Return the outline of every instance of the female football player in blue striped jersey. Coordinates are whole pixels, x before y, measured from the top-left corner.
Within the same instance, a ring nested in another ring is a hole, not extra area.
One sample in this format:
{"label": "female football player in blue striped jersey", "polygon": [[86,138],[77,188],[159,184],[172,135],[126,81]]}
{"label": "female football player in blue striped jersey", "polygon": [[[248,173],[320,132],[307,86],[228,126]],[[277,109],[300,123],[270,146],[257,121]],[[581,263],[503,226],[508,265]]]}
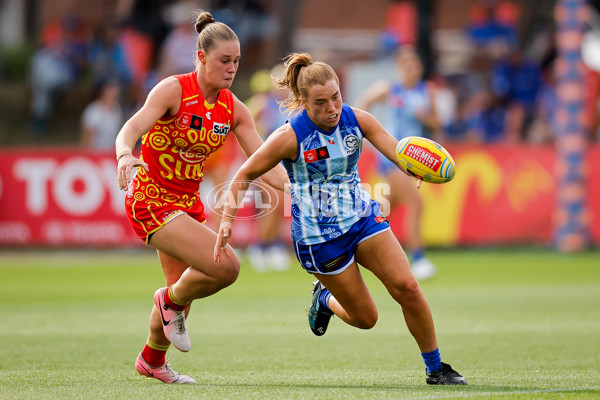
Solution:
{"label": "female football player in blue striped jersey", "polygon": [[[363,329],[371,329],[377,321],[378,311],[357,264],[369,270],[382,281],[391,295],[401,306],[406,324],[417,343],[426,365],[426,383],[431,384],[466,384],[467,380],[446,364],[441,362],[431,311],[418,283],[411,272],[408,260],[402,248],[390,230],[388,222],[382,214],[380,204],[372,200],[361,184],[356,165],[361,153],[363,137],[370,142],[391,161],[397,164],[395,149],[397,142],[372,115],[365,111],[353,108],[342,102],[338,77],[330,66],[321,62],[313,62],[310,54],[292,54],[285,59],[286,73],[284,79],[274,81],[278,87],[288,88],[292,95],[282,104],[295,114],[288,123],[277,129],[265,142],[239,169],[229,187],[225,199],[241,199],[250,182],[268,171],[282,161],[290,177],[292,200],[292,237],[296,254],[303,268],[316,277],[309,317],[309,324],[314,334],[321,337],[326,331],[330,318],[334,314],[350,325]],[[214,254],[215,260],[220,261],[225,246],[232,233],[232,224],[239,205],[230,201],[225,203]]]}
{"label": "female football player in blue striped jersey", "polygon": [[[432,83],[422,79],[423,67],[419,57],[415,50],[410,47],[401,47],[395,56],[399,74],[403,81],[391,83],[385,80],[376,82],[365,91],[356,102],[357,107],[368,111],[376,103],[385,103],[387,111],[387,123],[386,127],[395,138],[399,140],[409,136],[416,136],[433,138],[440,128],[440,122],[435,105],[435,91]],[[410,177],[403,173],[391,163],[382,154],[377,154],[378,171],[389,182],[390,192],[387,198],[392,209],[398,205],[403,205],[407,208],[404,220],[405,247],[410,256],[411,268],[414,276],[419,280],[423,280],[433,277],[436,272],[436,267],[425,255],[425,250],[421,228],[423,209],[423,198]]]}

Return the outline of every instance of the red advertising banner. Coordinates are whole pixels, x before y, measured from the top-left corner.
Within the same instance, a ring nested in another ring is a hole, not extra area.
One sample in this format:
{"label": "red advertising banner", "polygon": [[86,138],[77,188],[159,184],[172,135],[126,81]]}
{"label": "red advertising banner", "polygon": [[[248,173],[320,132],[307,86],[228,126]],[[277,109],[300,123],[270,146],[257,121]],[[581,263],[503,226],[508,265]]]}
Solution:
{"label": "red advertising banner", "polygon": [[100,153],[84,152],[79,149],[55,149],[47,150],[32,149],[28,150],[4,150],[0,152],[0,245],[88,245],[93,246],[116,245],[144,245],[141,241],[135,236],[126,218],[124,208],[124,192],[119,190],[116,179],[116,164],[113,152]]}
{"label": "red advertising banner", "polygon": [[[446,184],[423,184],[420,189],[424,203],[422,227],[426,246],[475,245],[552,245],[555,218],[563,218],[557,210],[555,153],[553,147],[517,146],[455,146],[447,146],[457,165],[456,179]],[[0,150],[0,246],[144,246],[130,227],[124,212],[124,192],[119,190],[116,181],[116,164],[112,152],[98,153],[66,148],[56,149]],[[600,245],[600,179],[595,178],[594,171],[600,171],[600,146],[594,145],[587,150],[587,169],[588,181],[585,197],[589,213],[582,216],[589,227],[590,243]],[[360,160],[361,178],[373,187],[382,182],[377,175],[373,155],[368,149]],[[241,219],[236,225],[237,244],[244,245],[256,239],[251,236],[256,230],[253,219]],[[403,208],[393,209],[389,216],[394,232],[402,240],[405,235],[403,231]],[[289,216],[281,229],[289,233]]]}
{"label": "red advertising banner", "polygon": [[[562,218],[556,207],[557,201],[556,159],[553,147],[516,145],[487,145],[481,146],[451,145],[446,147],[452,155],[457,169],[455,178],[447,184],[423,184],[420,189],[423,200],[422,232],[427,246],[469,245],[552,245],[555,218]],[[583,217],[589,228],[590,242],[595,245],[600,244],[600,179],[595,179],[593,171],[600,171],[600,146],[594,145],[588,148],[586,157],[588,176],[585,198],[589,213]],[[372,186],[383,180],[377,174],[373,153],[366,152],[360,161],[361,177]],[[397,237],[402,241],[407,234],[404,230],[404,210],[399,207],[392,210],[388,218]]]}

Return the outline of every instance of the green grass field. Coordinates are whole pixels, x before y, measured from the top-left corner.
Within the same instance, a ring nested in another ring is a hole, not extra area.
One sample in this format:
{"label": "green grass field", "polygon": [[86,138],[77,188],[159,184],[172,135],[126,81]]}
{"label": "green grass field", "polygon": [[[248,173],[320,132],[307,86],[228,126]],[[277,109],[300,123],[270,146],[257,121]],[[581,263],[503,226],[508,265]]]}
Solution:
{"label": "green grass field", "polygon": [[422,284],[433,311],[443,359],[469,379],[469,387],[430,387],[424,384],[424,366],[415,343],[404,324],[399,306],[394,303],[377,280],[364,272],[379,308],[379,322],[373,330],[363,331],[347,326],[335,317],[325,337],[314,337],[307,326],[306,309],[310,299],[311,277],[297,266],[286,272],[257,273],[245,264],[236,284],[214,296],[195,303],[188,324],[193,348],[187,355],[174,350],[170,363],[176,370],[194,377],[199,384],[176,386],[140,378],[132,366],[146,339],[148,318],[154,290],[162,285],[162,273],[153,251],[57,252],[4,252],[0,253],[0,308],[3,320],[0,326],[0,399],[391,399],[600,399],[600,252],[566,256],[541,250],[471,250],[433,251],[428,255],[439,267],[439,276]]}

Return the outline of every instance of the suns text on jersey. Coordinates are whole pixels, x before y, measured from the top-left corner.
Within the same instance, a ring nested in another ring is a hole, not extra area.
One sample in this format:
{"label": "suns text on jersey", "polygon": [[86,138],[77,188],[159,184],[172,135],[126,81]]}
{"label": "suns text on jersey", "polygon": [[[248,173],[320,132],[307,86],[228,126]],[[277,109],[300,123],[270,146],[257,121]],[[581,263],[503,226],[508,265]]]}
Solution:
{"label": "suns text on jersey", "polygon": [[169,154],[161,154],[159,158],[160,165],[165,168],[159,172],[166,179],[171,179],[175,177],[181,180],[191,179],[192,180],[199,180],[203,177],[202,171],[203,163],[197,163],[199,162],[192,163],[184,162],[180,160],[175,160],[175,158]]}

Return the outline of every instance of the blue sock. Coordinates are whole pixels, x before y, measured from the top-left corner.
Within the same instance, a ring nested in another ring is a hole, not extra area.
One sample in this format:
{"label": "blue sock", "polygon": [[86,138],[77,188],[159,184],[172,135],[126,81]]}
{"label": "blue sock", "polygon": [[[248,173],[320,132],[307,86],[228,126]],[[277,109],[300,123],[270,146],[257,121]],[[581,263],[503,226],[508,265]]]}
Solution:
{"label": "blue sock", "polygon": [[438,347],[433,351],[425,353],[421,353],[421,354],[426,365],[426,369],[428,373],[439,370],[441,366],[441,356]]}
{"label": "blue sock", "polygon": [[415,262],[424,257],[425,252],[423,248],[417,248],[412,251],[412,262]]}
{"label": "blue sock", "polygon": [[319,297],[319,301],[320,305],[324,307],[327,310],[331,311],[329,307],[328,302],[331,296],[331,294],[328,289],[324,289],[321,293]]}

